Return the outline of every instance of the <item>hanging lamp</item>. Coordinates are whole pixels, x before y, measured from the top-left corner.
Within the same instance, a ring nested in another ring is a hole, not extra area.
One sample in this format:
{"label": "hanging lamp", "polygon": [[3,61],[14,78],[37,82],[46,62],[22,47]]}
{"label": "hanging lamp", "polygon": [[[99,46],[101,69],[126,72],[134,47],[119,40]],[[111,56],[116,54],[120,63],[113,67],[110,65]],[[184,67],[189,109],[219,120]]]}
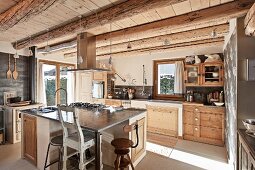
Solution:
{"label": "hanging lamp", "polygon": [[[77,64],[82,64],[83,62],[83,58],[80,54],[80,51],[77,51],[77,56],[78,54],[77,60]],[[82,33],[82,29],[81,22],[82,16],[80,16],[82,15],[78,16],[80,21],[79,20],[80,27],[80,31],[79,29],[80,35]],[[79,50],[80,50],[80,48],[76,48]]]}
{"label": "hanging lamp", "polygon": [[17,40],[16,43],[16,52],[13,57],[17,59],[18,57],[19,59],[19,56],[17,50]]}
{"label": "hanging lamp", "polygon": [[47,45],[45,46],[45,50],[46,52],[50,52],[50,48],[51,49],[48,43],[49,39],[49,29],[47,29]]}
{"label": "hanging lamp", "polygon": [[33,56],[33,51],[30,49],[32,48],[31,45],[31,36],[29,36],[30,40],[29,45],[30,43],[29,48],[28,55],[31,56]]}

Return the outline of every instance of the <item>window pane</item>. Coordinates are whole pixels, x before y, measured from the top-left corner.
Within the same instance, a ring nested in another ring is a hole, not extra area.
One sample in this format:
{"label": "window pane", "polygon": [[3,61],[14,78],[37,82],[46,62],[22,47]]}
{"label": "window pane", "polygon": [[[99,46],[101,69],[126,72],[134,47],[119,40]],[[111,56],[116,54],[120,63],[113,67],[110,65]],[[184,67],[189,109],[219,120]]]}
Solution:
{"label": "window pane", "polygon": [[[70,66],[69,67],[65,66],[60,66],[60,88],[66,89],[68,94],[67,103],[71,103],[74,102],[74,73],[72,72],[68,72],[65,70],[72,69],[74,68]],[[66,95],[64,91],[62,89],[60,92],[60,104],[65,104],[66,102]]]}
{"label": "window pane", "polygon": [[47,106],[54,106],[55,104],[55,98],[56,82],[56,66],[53,65],[43,64],[44,83],[45,89],[46,98]]}
{"label": "window pane", "polygon": [[175,64],[159,64],[158,67],[158,94],[165,94],[169,95],[174,94],[174,80]]}

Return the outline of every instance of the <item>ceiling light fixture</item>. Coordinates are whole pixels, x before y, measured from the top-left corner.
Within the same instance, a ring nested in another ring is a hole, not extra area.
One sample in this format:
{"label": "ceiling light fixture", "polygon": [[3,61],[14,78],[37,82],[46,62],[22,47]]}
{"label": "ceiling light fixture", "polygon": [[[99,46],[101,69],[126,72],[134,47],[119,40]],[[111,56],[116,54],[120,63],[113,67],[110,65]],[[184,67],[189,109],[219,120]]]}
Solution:
{"label": "ceiling light fixture", "polygon": [[49,39],[49,29],[47,29],[47,45],[45,46],[45,50],[46,52],[50,52],[51,49],[48,43]]}
{"label": "ceiling light fixture", "polygon": [[211,37],[215,38],[217,36],[216,29],[213,29],[211,33]]}
{"label": "ceiling light fixture", "polygon": [[31,36],[29,36],[30,40],[29,45],[30,43],[29,48],[28,55],[31,56],[33,56],[33,51],[30,49],[32,48],[31,45]]}
{"label": "ceiling light fixture", "polygon": [[[77,51],[78,56],[77,59],[77,64],[82,64],[83,62],[83,57],[80,55],[80,48],[78,48],[79,51]],[[80,29],[79,31],[81,35],[82,31],[82,27],[81,23],[82,15],[78,16],[80,21],[79,20]]]}
{"label": "ceiling light fixture", "polygon": [[19,59],[19,56],[17,50],[17,40],[16,43],[16,52],[13,57],[17,59],[18,57]]}
{"label": "ceiling light fixture", "polygon": [[129,43],[128,41],[127,48],[128,50],[132,49],[132,44],[131,46],[130,37],[129,39]]}
{"label": "ceiling light fixture", "polygon": [[[110,22],[110,54],[109,61],[108,61],[110,69],[112,69],[112,55],[111,57],[112,53],[112,39],[111,35],[112,29],[112,22]],[[114,79],[113,81],[115,81]]]}

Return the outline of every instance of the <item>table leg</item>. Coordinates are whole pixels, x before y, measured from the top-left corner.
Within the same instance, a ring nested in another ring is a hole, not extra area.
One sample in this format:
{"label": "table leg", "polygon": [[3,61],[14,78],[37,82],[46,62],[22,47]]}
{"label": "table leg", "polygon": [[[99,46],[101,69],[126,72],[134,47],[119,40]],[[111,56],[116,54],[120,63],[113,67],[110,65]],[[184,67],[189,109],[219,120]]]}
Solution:
{"label": "table leg", "polygon": [[95,132],[95,170],[102,170],[102,164],[101,149],[101,134],[99,132]]}

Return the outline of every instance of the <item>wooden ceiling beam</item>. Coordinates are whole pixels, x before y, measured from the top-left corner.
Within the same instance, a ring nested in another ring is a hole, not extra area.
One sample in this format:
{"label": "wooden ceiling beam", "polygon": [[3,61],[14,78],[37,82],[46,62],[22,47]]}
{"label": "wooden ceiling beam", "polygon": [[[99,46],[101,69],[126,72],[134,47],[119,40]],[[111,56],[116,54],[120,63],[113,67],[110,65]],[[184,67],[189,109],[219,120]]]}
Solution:
{"label": "wooden ceiling beam", "polygon": [[[128,0],[128,1],[115,5],[100,12],[85,17],[81,19],[81,25],[85,30],[97,27],[103,25],[129,17],[131,17],[140,13],[142,13],[149,10],[167,6],[173,4],[181,2],[186,0]],[[41,43],[47,41],[48,37],[51,39],[59,38],[65,35],[66,35],[80,31],[80,20],[76,20],[76,21],[71,22],[59,27],[52,29],[49,33],[45,32],[38,35],[32,37],[31,42],[32,44],[36,44]],[[18,41],[17,48],[20,49],[26,47],[28,47],[30,43],[29,38],[20,41]]]}
{"label": "wooden ceiling beam", "polygon": [[204,28],[187,31],[177,33],[158,36],[134,41],[116,44],[109,46],[97,47],[97,55],[103,55],[109,53],[111,47],[111,49],[112,53],[116,53],[128,50],[127,47],[128,43],[130,43],[133,51],[134,50],[157,47],[164,45],[174,44],[178,44],[187,42],[203,40],[212,38],[216,38],[223,37],[228,33],[229,29],[229,24],[221,24],[223,25],[218,25]]}
{"label": "wooden ceiling beam", "polygon": [[111,33],[107,33],[99,35],[97,37],[98,46],[102,46],[109,45],[109,41],[111,38],[112,44],[119,43],[123,42],[124,37],[129,37],[125,40],[132,39],[141,39],[165,34],[165,32],[171,32],[173,30],[185,27],[194,28],[194,26],[199,27],[201,23],[208,23],[208,27],[211,22],[217,23],[218,22],[227,21],[233,18],[242,16],[246,14],[254,2],[254,0],[235,0],[235,1],[220,5],[192,12],[178,16],[172,17],[167,19],[154,22],[117,31]]}
{"label": "wooden ceiling beam", "polygon": [[[221,38],[209,39],[191,42],[179,43],[180,44],[167,45],[169,46],[164,45],[157,47],[141,49],[125,51],[120,52],[116,53],[112,53],[111,56],[114,57],[133,56],[143,55],[155,53],[170,52],[184,49],[187,50],[197,48],[202,48],[200,47],[206,48],[218,46],[223,46],[224,42],[224,38],[222,36]],[[70,52],[72,53],[67,53],[63,55],[68,58],[71,57],[76,57],[78,53],[74,52]],[[97,57],[108,57],[111,55],[107,54],[103,54],[105,55],[97,55]]]}
{"label": "wooden ceiling beam", "polygon": [[6,11],[0,14],[0,31],[4,31],[9,29],[13,27],[15,25],[20,22],[26,21],[27,20],[33,16],[39,14],[47,9],[51,6],[61,0],[22,0],[17,3],[17,4],[10,8]]}
{"label": "wooden ceiling beam", "polygon": [[244,24],[245,30],[245,34],[251,36],[255,36],[255,2],[248,12],[245,18]]}
{"label": "wooden ceiling beam", "polygon": [[[228,33],[229,29],[229,24],[220,24],[222,25],[217,25],[209,27],[192,30],[181,32],[180,33],[168,34],[154,37],[131,41],[132,49],[132,50],[142,48],[144,48],[162,46],[162,44],[169,42],[171,44],[175,44],[182,43],[190,41],[194,41],[203,40],[205,39],[222,37]],[[73,49],[75,48],[77,44],[77,40],[76,39],[72,39],[72,40],[66,42],[60,43],[50,46],[51,48],[50,52],[58,51],[65,49]],[[129,42],[123,42],[125,43],[113,44],[111,47],[112,52],[114,53],[124,51],[128,50],[127,49],[127,45]],[[104,46],[98,47],[98,42],[96,42],[97,51],[97,55],[101,55],[104,54],[109,53],[110,50],[110,46]],[[37,49],[37,52],[42,53],[48,53],[49,51],[46,50],[45,47],[44,47]],[[213,37],[212,36],[212,32],[214,32],[215,36]],[[166,40],[167,42],[164,41]]]}

